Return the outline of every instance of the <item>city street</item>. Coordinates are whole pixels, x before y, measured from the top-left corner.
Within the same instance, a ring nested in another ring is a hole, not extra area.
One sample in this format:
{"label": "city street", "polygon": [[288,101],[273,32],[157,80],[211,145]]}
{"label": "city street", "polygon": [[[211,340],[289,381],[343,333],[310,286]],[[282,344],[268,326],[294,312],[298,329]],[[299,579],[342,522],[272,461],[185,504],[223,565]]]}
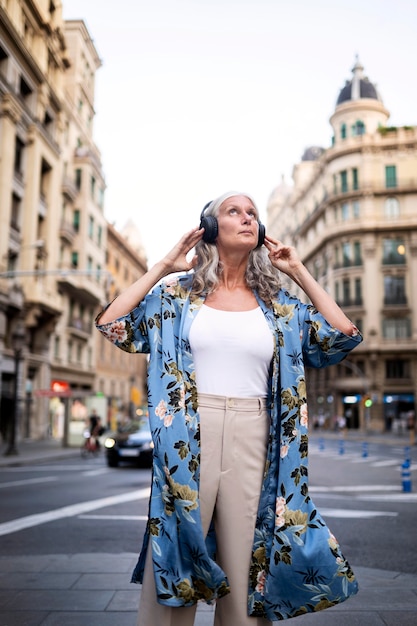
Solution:
{"label": "city street", "polygon": [[[0,489],[2,504],[0,515],[0,563],[34,562],[30,557],[38,557],[51,567],[47,557],[57,560],[67,559],[67,573],[57,574],[51,588],[62,589],[64,584],[76,589],[88,581],[103,581],[104,571],[115,571],[111,578],[107,573],[106,594],[118,589],[125,599],[126,622],[118,618],[118,625],[132,623],[139,588],[129,584],[130,571],[140,547],[145,526],[151,470],[127,466],[113,469],[107,467],[104,457],[83,459],[74,454],[70,458],[29,465],[2,467],[0,471]],[[315,433],[310,442],[310,495],[335,535],[354,570],[366,572],[367,568],[416,575],[417,534],[414,530],[417,520],[417,447],[410,449],[413,490],[409,493],[403,491],[401,468],[405,453],[404,445],[369,444],[367,457],[361,441],[341,441],[336,437],[323,439]],[[48,621],[45,613],[40,614],[43,621],[19,621],[12,595],[18,586],[16,574],[8,574],[6,565],[0,572],[0,623],[5,626],[67,623],[62,616],[58,621]],[[71,558],[79,558],[88,554],[90,573],[77,578],[71,567]],[[19,575],[24,588],[41,589],[47,585],[41,576],[29,573]],[[84,599],[85,609],[89,610],[88,602],[108,602],[111,597],[90,591]],[[2,615],[14,615],[16,621],[2,621]],[[76,623],[93,624],[97,623],[90,618]],[[202,616],[209,620],[212,616],[212,608]],[[28,593],[21,592],[22,602]]]}

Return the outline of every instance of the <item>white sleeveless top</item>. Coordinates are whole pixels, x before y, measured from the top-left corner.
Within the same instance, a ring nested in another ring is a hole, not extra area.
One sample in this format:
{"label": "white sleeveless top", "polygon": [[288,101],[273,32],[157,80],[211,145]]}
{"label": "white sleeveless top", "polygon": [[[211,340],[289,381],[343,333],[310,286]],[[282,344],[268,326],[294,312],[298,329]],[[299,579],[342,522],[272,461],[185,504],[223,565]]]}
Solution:
{"label": "white sleeveless top", "polygon": [[269,368],[274,348],[273,335],[262,311],[259,307],[250,311],[234,312],[219,310],[203,305],[192,323],[189,335],[189,339],[195,367],[197,388],[199,392],[230,397],[266,397]]}

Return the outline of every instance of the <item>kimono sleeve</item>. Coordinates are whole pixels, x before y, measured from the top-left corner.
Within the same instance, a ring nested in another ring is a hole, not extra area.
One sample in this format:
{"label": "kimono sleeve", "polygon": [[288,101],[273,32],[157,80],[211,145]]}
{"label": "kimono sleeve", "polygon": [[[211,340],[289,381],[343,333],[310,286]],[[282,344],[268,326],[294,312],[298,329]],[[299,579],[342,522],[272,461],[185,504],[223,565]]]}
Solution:
{"label": "kimono sleeve", "polygon": [[324,317],[311,305],[301,304],[299,310],[299,319],[303,354],[305,365],[310,367],[319,368],[339,363],[356,347],[362,342],[363,338],[361,334],[352,323],[354,330],[353,336],[347,335],[330,325]]}
{"label": "kimono sleeve", "polygon": [[127,314],[105,324],[100,324],[99,321],[101,316],[104,311],[100,312],[95,321],[96,327],[102,335],[116,346],[125,351],[131,353],[150,353],[150,348],[149,344],[148,329],[145,321],[146,305],[146,299]]}

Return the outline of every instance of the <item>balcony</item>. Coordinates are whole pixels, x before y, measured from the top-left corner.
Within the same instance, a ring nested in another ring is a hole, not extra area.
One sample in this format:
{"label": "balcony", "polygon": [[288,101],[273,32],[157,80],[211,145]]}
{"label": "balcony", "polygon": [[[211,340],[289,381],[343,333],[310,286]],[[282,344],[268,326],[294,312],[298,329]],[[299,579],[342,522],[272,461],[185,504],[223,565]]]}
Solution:
{"label": "balcony", "polygon": [[78,195],[79,191],[74,181],[69,178],[70,177],[64,176],[62,183],[62,194],[72,202],[74,202]]}
{"label": "balcony", "polygon": [[92,327],[90,323],[87,323],[83,320],[79,318],[71,318],[68,323],[68,327],[71,333],[79,338],[87,340],[91,336]]}
{"label": "balcony", "polygon": [[72,245],[75,239],[77,233],[72,224],[63,220],[60,225],[59,234],[60,238],[65,242],[70,245]]}

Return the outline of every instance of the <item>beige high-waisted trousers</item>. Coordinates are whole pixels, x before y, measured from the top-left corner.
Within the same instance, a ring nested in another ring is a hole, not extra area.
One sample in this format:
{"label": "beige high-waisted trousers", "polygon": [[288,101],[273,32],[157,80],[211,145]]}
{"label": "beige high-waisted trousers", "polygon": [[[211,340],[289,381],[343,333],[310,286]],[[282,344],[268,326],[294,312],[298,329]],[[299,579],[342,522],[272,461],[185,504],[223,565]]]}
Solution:
{"label": "beige high-waisted trousers", "polygon": [[[212,517],[214,518],[217,544],[217,561],[227,575],[231,592],[216,602],[214,626],[270,626],[271,622],[261,618],[248,617],[247,611],[248,577],[257,511],[263,476],[269,427],[269,422],[263,398],[231,398],[199,393],[201,440],[200,500],[203,531],[207,533]],[[157,603],[151,557],[151,550],[149,546],[146,562],[138,616],[138,626],[193,626],[196,607],[167,607]]]}

